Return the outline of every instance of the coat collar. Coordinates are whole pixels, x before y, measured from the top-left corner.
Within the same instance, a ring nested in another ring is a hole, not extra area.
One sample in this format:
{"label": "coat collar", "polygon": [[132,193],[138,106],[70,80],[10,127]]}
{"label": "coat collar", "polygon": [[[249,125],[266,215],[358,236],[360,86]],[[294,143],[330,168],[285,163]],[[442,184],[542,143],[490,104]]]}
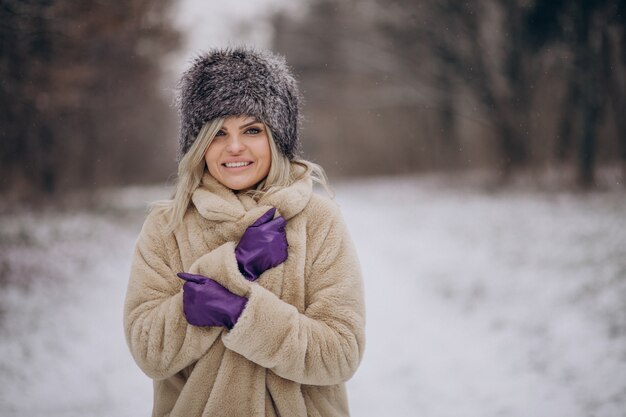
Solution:
{"label": "coat collar", "polygon": [[310,176],[306,175],[299,179],[290,186],[269,195],[261,197],[258,202],[249,196],[236,194],[213,178],[209,173],[204,172],[200,185],[192,194],[191,200],[201,216],[211,221],[233,223],[243,223],[246,227],[272,207],[277,209],[277,215],[282,215],[287,221],[302,211],[308,203],[312,194],[312,181]]}

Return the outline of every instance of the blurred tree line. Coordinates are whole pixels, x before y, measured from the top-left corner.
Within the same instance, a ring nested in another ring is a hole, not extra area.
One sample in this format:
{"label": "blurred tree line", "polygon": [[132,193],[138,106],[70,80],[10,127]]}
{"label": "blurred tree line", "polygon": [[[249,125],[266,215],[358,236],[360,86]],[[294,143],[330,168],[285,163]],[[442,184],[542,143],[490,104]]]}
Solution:
{"label": "blurred tree line", "polygon": [[168,16],[171,0],[130,0],[123,3],[106,0],[83,2],[64,0],[0,0],[0,191],[4,199],[41,198],[62,190],[87,189],[105,185],[162,179],[174,168],[171,156],[175,153],[176,122],[168,98],[162,94],[160,60],[179,45],[179,35],[170,25]]}
{"label": "blurred tree line", "polygon": [[[626,33],[626,2],[615,0],[478,0],[464,3],[449,0],[307,0],[307,10],[297,16],[281,13],[274,18],[274,48],[285,54],[299,76],[305,99],[305,155],[323,164],[331,174],[377,174],[493,167],[504,181],[518,172],[572,172],[580,185],[593,185],[598,166],[621,166],[626,179]],[[175,171],[176,116],[162,87],[162,59],[180,47],[180,35],[171,25],[171,10],[176,0],[131,0],[121,5],[110,0],[75,2],[64,0],[0,0],[0,191],[3,200],[46,197],[60,191],[129,183],[160,181]]]}
{"label": "blurred tree line", "polygon": [[626,106],[626,2],[617,0],[480,0],[465,2],[450,0],[310,0],[308,13],[297,16],[282,14],[275,17],[275,48],[287,55],[289,63],[300,76],[307,104],[305,111],[307,115],[305,149],[308,155],[329,166],[329,170],[349,174],[394,173],[427,170],[460,170],[473,167],[496,167],[499,179],[506,180],[518,172],[568,172],[582,186],[594,185],[597,166],[620,166],[626,179],[626,124],[623,117]]}

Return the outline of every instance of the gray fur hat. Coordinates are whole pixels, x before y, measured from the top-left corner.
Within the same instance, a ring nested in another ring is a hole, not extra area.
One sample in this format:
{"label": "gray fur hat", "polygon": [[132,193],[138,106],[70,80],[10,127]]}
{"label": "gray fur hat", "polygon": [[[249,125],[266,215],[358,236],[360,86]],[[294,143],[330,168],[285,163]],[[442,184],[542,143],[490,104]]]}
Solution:
{"label": "gray fur hat", "polygon": [[288,159],[293,159],[299,151],[300,99],[296,81],[286,64],[284,57],[270,52],[239,47],[231,49],[214,49],[198,56],[179,81],[177,103],[180,119],[179,160],[190,149],[203,125],[213,119],[235,115],[243,115],[256,117],[268,126],[279,149]]}

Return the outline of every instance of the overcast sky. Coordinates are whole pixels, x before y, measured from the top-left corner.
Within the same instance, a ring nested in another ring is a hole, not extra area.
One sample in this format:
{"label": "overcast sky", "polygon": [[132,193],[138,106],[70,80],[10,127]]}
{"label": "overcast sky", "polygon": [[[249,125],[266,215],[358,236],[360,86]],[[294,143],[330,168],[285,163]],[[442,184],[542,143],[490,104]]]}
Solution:
{"label": "overcast sky", "polygon": [[172,56],[171,63],[171,69],[176,75],[185,69],[189,60],[197,53],[209,48],[217,46],[233,46],[243,44],[260,47],[267,47],[271,43],[272,29],[268,19],[275,11],[286,10],[292,13],[297,13],[302,11],[306,0],[247,0],[225,1],[190,0],[181,0],[178,7],[174,8],[174,23],[186,36],[180,53]]}

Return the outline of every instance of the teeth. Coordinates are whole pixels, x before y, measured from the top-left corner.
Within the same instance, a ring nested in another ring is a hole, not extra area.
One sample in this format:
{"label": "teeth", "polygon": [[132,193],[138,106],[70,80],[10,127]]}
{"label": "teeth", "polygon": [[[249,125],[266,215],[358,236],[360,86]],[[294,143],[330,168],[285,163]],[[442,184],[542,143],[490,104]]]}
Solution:
{"label": "teeth", "polygon": [[230,163],[225,163],[224,165],[227,167],[239,167],[246,166],[251,164],[251,162],[234,162]]}

